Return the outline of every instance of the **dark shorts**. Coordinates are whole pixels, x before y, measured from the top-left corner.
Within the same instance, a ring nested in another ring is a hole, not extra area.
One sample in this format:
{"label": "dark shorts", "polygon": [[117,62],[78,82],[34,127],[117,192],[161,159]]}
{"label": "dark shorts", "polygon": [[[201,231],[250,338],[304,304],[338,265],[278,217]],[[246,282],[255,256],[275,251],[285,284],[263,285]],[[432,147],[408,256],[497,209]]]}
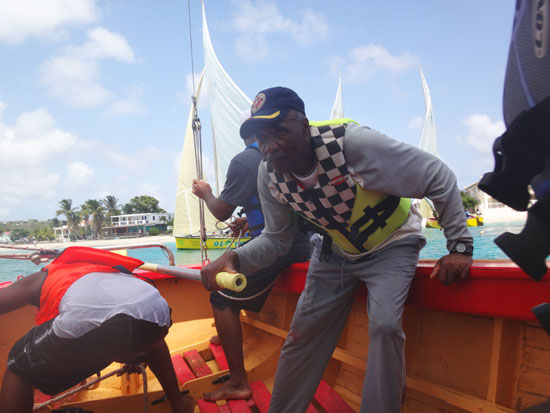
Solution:
{"label": "dark shorts", "polygon": [[50,395],[56,394],[66,390],[105,368],[114,361],[123,362],[131,362],[141,355],[149,348],[159,343],[168,334],[168,327],[161,327],[155,323],[136,319],[124,314],[119,314],[107,320],[101,325],[78,338],[67,339],[56,336],[52,330],[53,319],[33,328],[15,343],[8,356],[8,369],[14,373],[30,382],[43,393]]}
{"label": "dark shorts", "polygon": [[294,263],[308,261],[311,255],[311,247],[308,235],[296,230],[294,241],[288,254],[279,258],[270,266],[257,272],[250,274],[245,274],[247,278],[247,285],[245,289],[239,293],[228,290],[222,290],[221,294],[217,292],[213,292],[210,297],[210,301],[213,306],[221,310],[229,307],[233,312],[238,312],[242,309],[247,311],[258,312],[261,310],[269,294],[276,279],[283,270]]}

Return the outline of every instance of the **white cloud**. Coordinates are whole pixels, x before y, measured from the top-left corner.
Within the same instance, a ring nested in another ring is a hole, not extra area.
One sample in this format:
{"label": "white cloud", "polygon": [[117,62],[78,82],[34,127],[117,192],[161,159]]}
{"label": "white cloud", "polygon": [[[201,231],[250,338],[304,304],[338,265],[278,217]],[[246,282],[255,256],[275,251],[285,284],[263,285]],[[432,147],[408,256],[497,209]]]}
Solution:
{"label": "white cloud", "polygon": [[505,131],[505,124],[501,121],[497,121],[493,122],[488,115],[478,114],[473,114],[462,121],[468,130],[468,134],[460,139],[482,155],[492,154],[492,146],[495,139]]}
{"label": "white cloud", "polygon": [[42,108],[23,113],[18,117],[13,125],[9,125],[4,122],[2,116],[2,110],[6,107],[6,103],[0,102],[0,165],[2,165],[2,189],[0,193],[0,203],[5,211],[5,216],[13,211],[20,213],[24,210],[29,210],[27,218],[37,217],[38,213],[32,212],[43,203],[55,197],[61,178],[54,165],[62,161],[74,148],[78,141],[78,137],[57,127],[55,120],[47,110]]}
{"label": "white cloud", "polygon": [[88,40],[80,47],[73,47],[69,49],[73,54],[87,60],[110,59],[123,61],[131,63],[135,61],[134,53],[127,41],[121,34],[112,32],[102,27],[97,27],[87,31]]}
{"label": "white cloud", "polygon": [[300,20],[283,16],[275,2],[265,1],[253,2],[249,0],[234,0],[236,9],[233,15],[232,24],[241,34],[238,38],[235,45],[237,53],[244,59],[250,62],[259,62],[265,58],[269,49],[268,35],[278,34],[290,36],[300,45],[305,46],[326,36],[329,31],[329,23],[324,15],[311,9],[305,9]]}
{"label": "white cloud", "polygon": [[413,129],[419,129],[423,127],[425,118],[423,116],[419,116],[411,119],[410,120],[408,124],[408,128]]}
{"label": "white cloud", "polygon": [[359,83],[364,83],[377,73],[382,72],[394,75],[398,75],[413,68],[417,67],[419,60],[417,57],[407,52],[400,55],[392,55],[387,49],[382,46],[373,44],[368,45],[355,48],[350,51],[347,57],[343,57],[338,55],[332,56],[328,59],[329,65],[332,73],[336,74],[340,71],[348,84]]}
{"label": "white cloud", "polygon": [[246,33],[239,36],[236,41],[235,46],[238,55],[246,61],[250,63],[258,63],[265,59],[269,51],[269,46],[265,37],[247,33]]}
{"label": "white cloud", "polygon": [[114,93],[104,88],[99,82],[99,67],[96,61],[87,61],[76,57],[64,56],[57,56],[44,63],[40,69],[40,77],[41,83],[47,87],[49,93],[52,97],[60,99],[71,106],[82,107],[93,107],[101,105],[113,98]]}
{"label": "white cloud", "polygon": [[95,173],[93,169],[87,164],[81,161],[77,161],[68,164],[66,177],[64,182],[64,186],[69,190],[78,190],[78,192],[84,191],[86,193],[85,188],[90,184]]}
{"label": "white cloud", "polygon": [[58,37],[61,33],[63,27],[87,25],[97,21],[100,15],[95,0],[50,0],[46,1],[36,0],[2,0],[0,4],[0,42],[12,44],[18,44],[24,41],[29,36],[40,37]]}
{"label": "white cloud", "polygon": [[[99,62],[103,59],[112,59],[130,63],[135,62],[134,53],[123,36],[119,34],[110,32],[106,28],[98,27],[88,31],[88,39],[81,47],[69,46],[62,55],[52,57],[42,65],[39,71],[40,81],[47,88],[50,95],[63,101],[71,106],[82,107],[94,107],[102,105],[113,99],[115,94],[103,86],[100,81],[100,67]],[[133,110],[136,110],[135,104]]]}
{"label": "white cloud", "polygon": [[111,104],[107,112],[107,114],[111,116],[115,116],[133,114],[147,114],[148,112],[141,100],[143,96],[143,87],[135,85],[129,88],[126,92],[127,98],[123,100],[116,101]]}
{"label": "white cloud", "polygon": [[[76,135],[60,128],[53,117],[47,110],[42,108],[22,113],[9,124],[4,121],[3,114],[6,104],[0,100],[0,165],[2,165],[1,177],[0,204],[2,208],[0,220],[36,218],[45,219],[54,217],[57,200],[71,198],[76,207],[87,198],[102,198],[106,193],[121,197],[135,195],[136,178],[146,183],[151,170],[171,160],[158,147],[154,146],[124,149],[98,141],[82,140]],[[111,137],[107,142],[117,142],[116,137]],[[157,189],[152,195],[158,196],[161,191]],[[155,182],[148,189],[154,188]]]}
{"label": "white cloud", "polygon": [[5,171],[12,171],[29,166],[37,166],[50,161],[71,149],[77,141],[77,136],[57,128],[54,119],[46,109],[40,108],[33,111],[23,113],[18,117],[14,126],[5,126],[0,117],[0,163]]}

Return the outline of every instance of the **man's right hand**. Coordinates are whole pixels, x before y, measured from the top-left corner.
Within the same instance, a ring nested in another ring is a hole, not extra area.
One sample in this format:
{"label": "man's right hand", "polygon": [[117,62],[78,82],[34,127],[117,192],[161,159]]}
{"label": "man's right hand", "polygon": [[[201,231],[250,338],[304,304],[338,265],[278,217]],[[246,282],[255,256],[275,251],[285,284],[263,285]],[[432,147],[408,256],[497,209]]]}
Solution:
{"label": "man's right hand", "polygon": [[233,237],[237,238],[240,236],[244,236],[244,235],[249,229],[247,219],[246,217],[241,217],[233,220],[229,225],[229,226],[233,233]]}
{"label": "man's right hand", "polygon": [[202,282],[206,290],[211,291],[217,291],[224,289],[216,284],[216,276],[219,272],[238,273],[237,269],[239,264],[239,260],[238,256],[233,250],[220,257],[201,269],[201,274]]}
{"label": "man's right hand", "polygon": [[195,195],[204,200],[205,200],[207,196],[212,194],[212,190],[210,185],[207,183],[201,180],[197,179],[193,179],[192,186],[192,191]]}

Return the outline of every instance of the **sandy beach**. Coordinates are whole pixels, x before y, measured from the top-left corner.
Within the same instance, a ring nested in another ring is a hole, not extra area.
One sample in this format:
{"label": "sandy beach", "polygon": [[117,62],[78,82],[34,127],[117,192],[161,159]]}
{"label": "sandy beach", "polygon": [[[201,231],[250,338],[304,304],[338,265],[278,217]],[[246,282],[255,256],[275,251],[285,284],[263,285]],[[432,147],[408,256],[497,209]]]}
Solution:
{"label": "sandy beach", "polygon": [[[175,238],[171,235],[160,235],[156,236],[148,236],[137,238],[120,239],[100,240],[79,240],[79,241],[60,243],[62,242],[41,242],[26,244],[9,244],[7,245],[19,247],[23,249],[63,249],[72,246],[83,246],[96,247],[140,244],[165,243],[175,242]],[[4,245],[0,245],[0,251],[9,251],[12,249],[2,248]]]}

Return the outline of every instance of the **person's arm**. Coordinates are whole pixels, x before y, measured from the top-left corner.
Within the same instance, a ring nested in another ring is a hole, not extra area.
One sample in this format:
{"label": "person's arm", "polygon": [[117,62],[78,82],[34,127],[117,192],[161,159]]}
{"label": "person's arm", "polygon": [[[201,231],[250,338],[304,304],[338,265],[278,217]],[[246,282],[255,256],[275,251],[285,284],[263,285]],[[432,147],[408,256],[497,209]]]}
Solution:
{"label": "person's arm", "polygon": [[[397,196],[421,199],[427,197],[432,201],[439,215],[439,222],[447,239],[447,248],[450,252],[457,242],[463,242],[472,246],[473,238],[467,228],[462,203],[455,176],[449,167],[436,157],[415,147],[389,138],[376,131],[361,126],[349,125],[346,133],[345,150],[346,159],[350,165],[350,171],[360,184],[366,188]],[[455,279],[467,277],[472,258],[462,254],[454,253],[441,259],[432,273],[432,277],[438,276],[443,284],[452,283]]]}
{"label": "person's arm", "polygon": [[215,284],[215,275],[219,272],[223,271],[234,273],[238,271],[245,274],[251,273],[267,267],[275,261],[278,257],[286,254],[291,247],[294,234],[294,213],[289,206],[281,203],[272,196],[269,187],[270,180],[264,164],[261,163],[258,178],[258,189],[264,215],[265,227],[261,235],[253,239],[242,247],[223,255],[202,269],[201,274],[203,284],[207,290],[213,291],[221,289]]}
{"label": "person's arm", "polygon": [[288,253],[293,242],[295,227],[295,215],[291,207],[275,198],[271,190],[272,184],[268,175],[265,162],[259,166],[258,179],[258,191],[264,217],[265,227],[260,235],[235,251],[238,257],[239,267],[240,272],[247,274],[254,272],[267,267],[275,261],[278,257],[283,256]]}
{"label": "person's arm", "polygon": [[213,195],[212,191],[211,186],[207,183],[198,179],[193,179],[192,190],[195,195],[204,200],[208,208],[214,217],[220,221],[224,221],[231,217],[232,214],[236,207],[236,206],[223,201]]}
{"label": "person's arm", "polygon": [[28,305],[33,305],[38,307],[40,303],[40,292],[42,284],[46,275],[46,272],[41,271],[29,275],[16,281],[7,287],[0,289],[0,314],[4,314],[18,309]]}

